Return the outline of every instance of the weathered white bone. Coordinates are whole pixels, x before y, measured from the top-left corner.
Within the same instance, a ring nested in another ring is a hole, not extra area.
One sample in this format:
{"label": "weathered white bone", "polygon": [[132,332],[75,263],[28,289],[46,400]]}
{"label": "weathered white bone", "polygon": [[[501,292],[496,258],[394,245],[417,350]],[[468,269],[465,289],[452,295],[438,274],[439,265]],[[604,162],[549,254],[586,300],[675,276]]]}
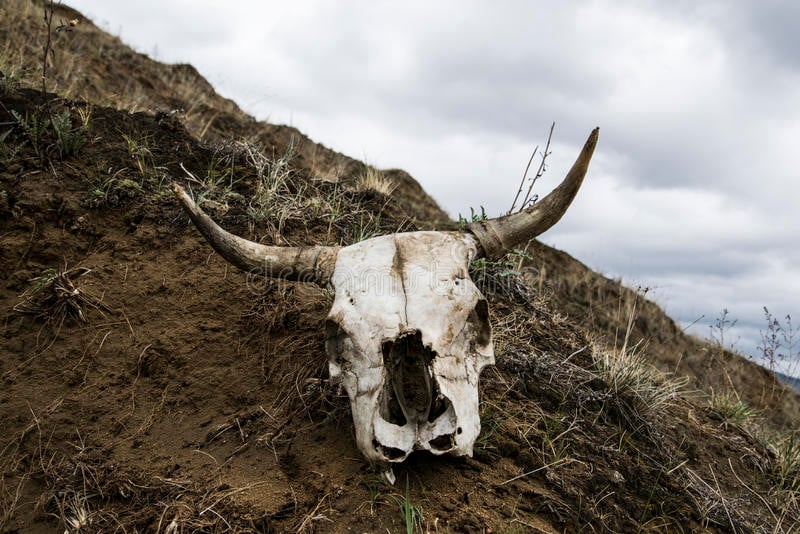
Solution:
{"label": "weathered white bone", "polygon": [[373,238],[342,249],[338,254],[331,282],[335,291],[334,303],[328,316],[326,345],[331,378],[341,381],[350,397],[358,447],[369,460],[377,462],[400,462],[415,450],[427,450],[435,454],[471,455],[474,443],[480,431],[478,403],[478,377],[483,367],[495,363],[487,303],[468,275],[469,263],[477,254],[477,241],[469,233],[413,232]]}

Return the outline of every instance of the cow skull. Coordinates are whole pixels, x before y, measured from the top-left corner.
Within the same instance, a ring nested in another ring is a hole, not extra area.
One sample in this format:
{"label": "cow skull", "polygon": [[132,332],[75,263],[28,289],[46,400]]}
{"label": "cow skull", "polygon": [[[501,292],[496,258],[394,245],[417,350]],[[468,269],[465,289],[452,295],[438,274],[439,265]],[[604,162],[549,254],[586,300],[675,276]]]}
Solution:
{"label": "cow skull", "polygon": [[599,135],[595,128],[563,182],[549,195],[522,211],[494,219],[474,222],[461,232],[420,231],[376,237],[345,247],[274,247],[248,241],[224,231],[198,208],[178,184],[174,190],[200,232],[226,260],[246,271],[283,279],[333,285],[335,298],[326,322],[326,348],[331,378],[342,383],[350,399],[358,448],[369,461],[386,465],[404,460],[413,450],[427,450],[435,454],[471,455],[480,427],[478,397],[478,377],[483,367],[495,363],[487,302],[468,275],[470,262],[479,257],[497,258],[554,225],[566,211],[582,182]]}
{"label": "cow skull", "polygon": [[373,238],[342,249],[339,253],[331,280],[336,295],[328,317],[326,342],[331,378],[341,380],[351,400],[358,447],[368,459],[375,462],[402,461],[413,450],[422,449],[435,453],[472,454],[472,446],[480,430],[478,414],[478,376],[485,365],[494,363],[487,303],[468,275],[469,263],[477,254],[477,241],[468,234],[440,232],[411,232]]}

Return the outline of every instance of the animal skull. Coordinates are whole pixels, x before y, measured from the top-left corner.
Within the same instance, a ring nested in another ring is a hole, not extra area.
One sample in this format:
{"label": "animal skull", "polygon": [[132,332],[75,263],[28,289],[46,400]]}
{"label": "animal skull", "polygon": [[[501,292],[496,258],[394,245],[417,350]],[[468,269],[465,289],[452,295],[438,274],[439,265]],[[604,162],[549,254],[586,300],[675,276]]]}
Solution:
{"label": "animal skull", "polygon": [[583,180],[599,134],[595,128],[563,182],[546,197],[523,211],[494,219],[474,222],[461,232],[426,231],[395,234],[373,238],[345,247],[274,247],[248,241],[224,231],[198,208],[178,184],[173,188],[200,232],[225,259],[242,269],[267,276],[334,286],[335,298],[326,322],[326,348],[331,378],[342,383],[350,399],[358,448],[369,461],[386,465],[404,460],[413,450],[427,450],[435,454],[471,455],[480,430],[478,390],[478,377],[484,366],[495,363],[487,302],[468,275],[470,262],[479,257],[499,258],[518,244],[526,242],[555,224],[568,208]]}
{"label": "animal skull", "polygon": [[334,303],[328,316],[326,344],[331,378],[341,380],[350,398],[358,447],[369,460],[377,462],[402,461],[414,450],[471,455],[473,444],[480,431],[478,412],[478,376],[485,365],[494,363],[487,302],[469,277],[469,262],[478,254],[475,238],[467,234],[438,232],[412,232],[376,237],[345,248],[339,252],[331,281],[335,291]]}

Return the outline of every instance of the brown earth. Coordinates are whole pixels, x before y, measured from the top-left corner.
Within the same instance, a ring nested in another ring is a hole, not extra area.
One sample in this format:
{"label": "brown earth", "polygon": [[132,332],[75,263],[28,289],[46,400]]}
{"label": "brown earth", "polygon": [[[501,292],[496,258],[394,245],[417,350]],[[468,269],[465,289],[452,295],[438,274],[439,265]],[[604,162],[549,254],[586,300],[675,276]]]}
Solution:
{"label": "brown earth", "polygon": [[[256,122],[218,94],[189,66],[166,66],[136,53],[65,6],[57,9],[55,20],[82,19],[71,31],[53,32],[55,56],[45,96],[39,91],[40,51],[46,35],[39,2],[12,0],[0,7],[0,260],[0,308],[4,317],[0,349],[0,532],[214,531],[297,532],[522,532],[631,531],[789,532],[797,529],[797,452],[763,438],[797,429],[800,402],[765,370],[734,354],[685,336],[656,305],[560,252],[533,241],[521,276],[505,274],[505,263],[476,266],[473,274],[489,297],[498,363],[481,376],[482,432],[473,458],[434,457],[420,452],[395,468],[398,482],[390,487],[365,463],[355,445],[347,398],[328,382],[322,325],[332,297],[326,288],[249,278],[217,257],[192,227],[168,189],[174,180],[190,188],[223,227],[267,244],[345,244],[392,231],[455,227],[432,199],[403,171],[379,172],[317,144],[291,128]],[[762,411],[760,416],[743,418],[706,398],[710,391],[731,393]],[[646,340],[638,355],[665,371],[692,381],[684,387],[620,350],[629,316],[634,318],[628,344]],[[68,119],[61,128],[46,124],[53,116]]]}

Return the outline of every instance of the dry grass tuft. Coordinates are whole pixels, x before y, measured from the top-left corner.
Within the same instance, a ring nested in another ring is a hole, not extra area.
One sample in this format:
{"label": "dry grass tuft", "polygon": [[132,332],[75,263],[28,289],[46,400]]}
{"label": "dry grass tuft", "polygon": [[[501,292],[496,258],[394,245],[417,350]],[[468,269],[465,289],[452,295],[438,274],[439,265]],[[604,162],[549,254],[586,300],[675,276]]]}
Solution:
{"label": "dry grass tuft", "polygon": [[623,350],[599,350],[594,353],[595,363],[600,378],[606,384],[616,407],[627,421],[635,426],[639,423],[648,420],[675,399],[687,382],[685,379],[669,379],[660,371],[647,362],[646,358],[634,348]]}
{"label": "dry grass tuft", "polygon": [[772,472],[774,479],[774,497],[778,503],[800,512],[800,441],[795,433],[777,440],[771,447],[775,456],[772,466]]}
{"label": "dry grass tuft", "polygon": [[67,318],[73,318],[85,323],[87,319],[84,309],[89,308],[94,309],[102,313],[110,310],[102,302],[102,298],[98,298],[83,291],[76,286],[75,281],[91,272],[88,268],[78,267],[64,270],[48,269],[39,276],[29,280],[32,285],[20,295],[21,301],[12,308],[19,313],[32,315],[36,318],[59,328]]}
{"label": "dry grass tuft", "polygon": [[364,172],[357,178],[355,187],[356,191],[361,192],[376,193],[385,196],[389,196],[393,193],[397,186],[392,180],[388,178],[380,171],[371,166],[367,166]]}

